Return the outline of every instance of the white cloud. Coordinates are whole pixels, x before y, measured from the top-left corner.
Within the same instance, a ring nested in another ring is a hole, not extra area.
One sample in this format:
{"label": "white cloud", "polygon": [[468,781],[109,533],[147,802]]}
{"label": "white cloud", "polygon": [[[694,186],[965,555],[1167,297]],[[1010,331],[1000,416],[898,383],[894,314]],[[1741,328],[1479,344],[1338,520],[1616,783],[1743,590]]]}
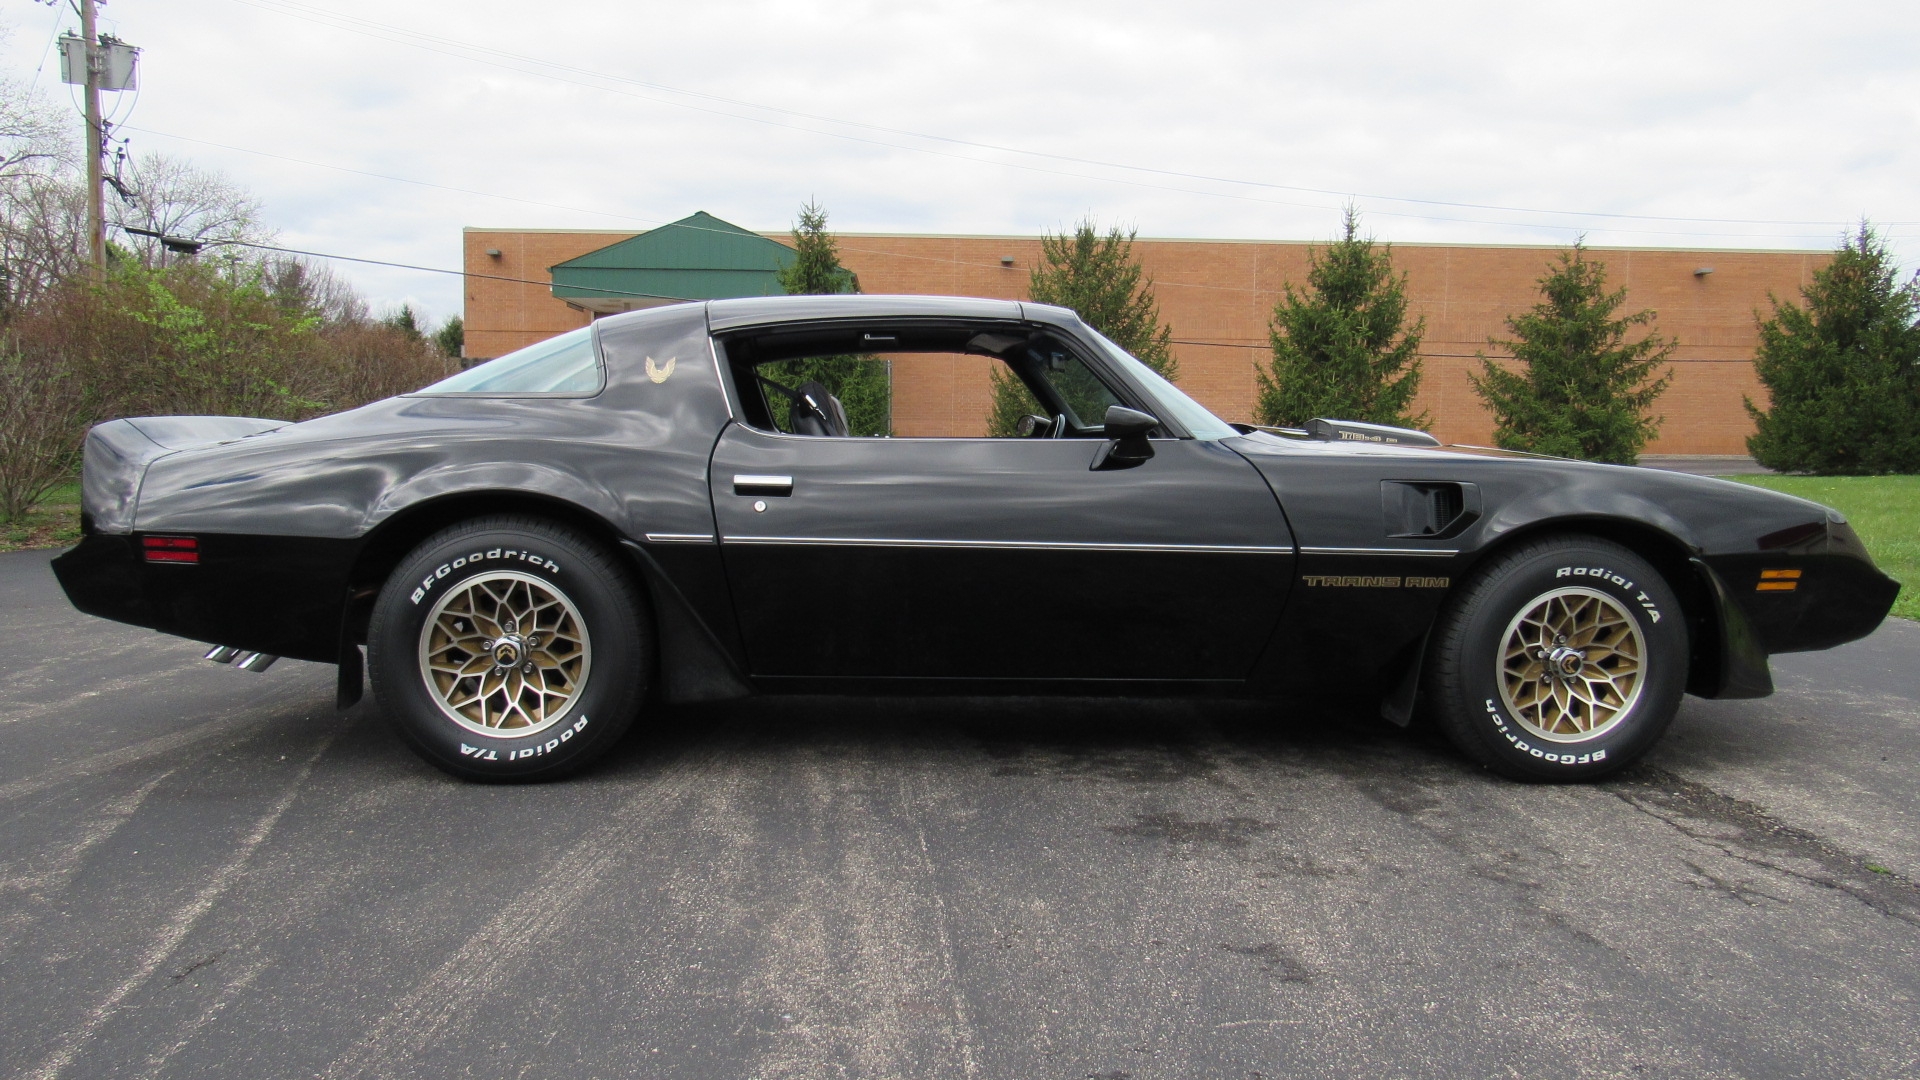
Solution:
{"label": "white cloud", "polygon": [[[1091,212],[1151,235],[1316,239],[1331,234],[1346,193],[1358,193],[1370,229],[1387,240],[1562,243],[1583,229],[1600,245],[1823,247],[1862,213],[1882,222],[1910,258],[1919,239],[1920,8],[1894,3],[1617,3],[1605,6],[1526,3],[891,3],[513,4],[492,0],[394,5],[345,0],[113,0],[106,25],[145,49],[135,146],[186,154],[258,192],[289,246],[445,267],[457,266],[462,225],[639,228],[702,208],[751,228],[783,228],[800,202],[816,196],[846,231],[1039,232]],[[906,131],[1194,174],[1324,189],[1320,194],[1109,169],[841,126],[593,78],[592,72]],[[382,305],[411,301],[437,318],[458,309],[456,279],[348,264],[344,271]],[[4,63],[23,76],[39,64],[53,16],[35,7],[17,15]],[[486,53],[489,64],[381,39],[390,26],[434,36],[437,50],[478,46],[566,65],[549,69]],[[1371,196],[1689,219],[1641,221],[1426,205]],[[516,203],[296,164],[294,158],[579,209]],[[340,15],[375,23],[360,34],[325,24]],[[1809,222],[1798,225],[1724,223],[1705,219]]]}

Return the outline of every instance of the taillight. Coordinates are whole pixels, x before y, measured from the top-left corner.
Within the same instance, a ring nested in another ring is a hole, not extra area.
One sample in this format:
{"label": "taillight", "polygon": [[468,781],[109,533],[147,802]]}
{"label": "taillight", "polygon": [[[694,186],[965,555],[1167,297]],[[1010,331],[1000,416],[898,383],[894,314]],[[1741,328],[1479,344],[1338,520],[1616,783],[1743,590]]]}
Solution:
{"label": "taillight", "polygon": [[196,537],[151,535],[141,538],[146,562],[152,563],[197,564],[199,559],[198,542]]}

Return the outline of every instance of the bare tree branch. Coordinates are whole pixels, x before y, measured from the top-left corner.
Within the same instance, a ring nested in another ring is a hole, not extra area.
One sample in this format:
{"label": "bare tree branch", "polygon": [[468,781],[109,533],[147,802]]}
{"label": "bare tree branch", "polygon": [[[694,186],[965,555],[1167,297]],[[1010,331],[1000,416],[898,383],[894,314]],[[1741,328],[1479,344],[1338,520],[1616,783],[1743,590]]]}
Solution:
{"label": "bare tree branch", "polygon": [[[121,205],[118,219],[126,224],[170,236],[199,241],[227,241],[270,242],[274,234],[261,223],[262,203],[219,172],[198,167],[186,160],[153,153],[136,156],[128,183],[136,193],[134,202]],[[156,238],[128,234],[124,242],[146,266],[155,266],[166,262],[164,249]]]}

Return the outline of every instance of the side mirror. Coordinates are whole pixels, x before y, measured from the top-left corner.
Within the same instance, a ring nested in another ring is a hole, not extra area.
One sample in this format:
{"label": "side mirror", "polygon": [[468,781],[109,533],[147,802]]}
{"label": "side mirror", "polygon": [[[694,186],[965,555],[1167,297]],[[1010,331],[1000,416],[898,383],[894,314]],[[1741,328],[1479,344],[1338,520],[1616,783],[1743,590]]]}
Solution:
{"label": "side mirror", "polygon": [[1119,405],[1111,405],[1105,413],[1103,429],[1108,440],[1096,455],[1090,467],[1094,471],[1128,468],[1140,465],[1154,455],[1147,434],[1160,425],[1158,417]]}
{"label": "side mirror", "polygon": [[1161,423],[1155,416],[1119,405],[1111,405],[1104,415],[1104,432],[1109,439],[1122,440],[1144,437]]}

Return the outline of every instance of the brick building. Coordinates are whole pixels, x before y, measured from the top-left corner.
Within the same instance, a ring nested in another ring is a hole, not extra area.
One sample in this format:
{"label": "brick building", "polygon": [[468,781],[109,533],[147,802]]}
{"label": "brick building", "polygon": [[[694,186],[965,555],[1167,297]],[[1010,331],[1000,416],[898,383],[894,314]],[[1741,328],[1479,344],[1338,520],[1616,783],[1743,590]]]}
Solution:
{"label": "brick building", "polygon": [[[487,359],[587,323],[595,314],[686,299],[776,293],[772,275],[786,255],[768,239],[786,240],[785,233],[760,236],[702,214],[647,232],[466,228],[463,263],[469,274],[555,283],[525,284],[477,276],[467,278],[464,313],[467,356]],[[1752,367],[1756,311],[1766,311],[1769,295],[1796,298],[1827,252],[1594,248],[1591,256],[1606,263],[1611,287],[1628,287],[1628,311],[1653,308],[1659,332],[1676,340],[1673,384],[1655,408],[1666,420],[1649,454],[1743,454],[1752,425],[1742,401],[1765,398]],[[1172,327],[1183,389],[1228,420],[1250,421],[1257,390],[1254,367],[1267,359],[1267,322],[1284,284],[1305,282],[1309,242],[1139,239],[1133,250],[1154,284],[1163,319]],[[1445,442],[1490,444],[1493,423],[1466,377],[1491,336],[1505,336],[1504,319],[1537,303],[1536,282],[1556,256],[1556,247],[1394,244],[1394,266],[1407,274],[1412,314],[1427,318],[1419,408],[1431,413],[1433,433]],[[841,258],[867,293],[944,294],[1021,299],[1042,249],[1038,237],[839,233]],[[894,385],[895,430],[903,435],[983,434],[989,393],[985,358],[957,358],[948,367],[898,365]]]}

